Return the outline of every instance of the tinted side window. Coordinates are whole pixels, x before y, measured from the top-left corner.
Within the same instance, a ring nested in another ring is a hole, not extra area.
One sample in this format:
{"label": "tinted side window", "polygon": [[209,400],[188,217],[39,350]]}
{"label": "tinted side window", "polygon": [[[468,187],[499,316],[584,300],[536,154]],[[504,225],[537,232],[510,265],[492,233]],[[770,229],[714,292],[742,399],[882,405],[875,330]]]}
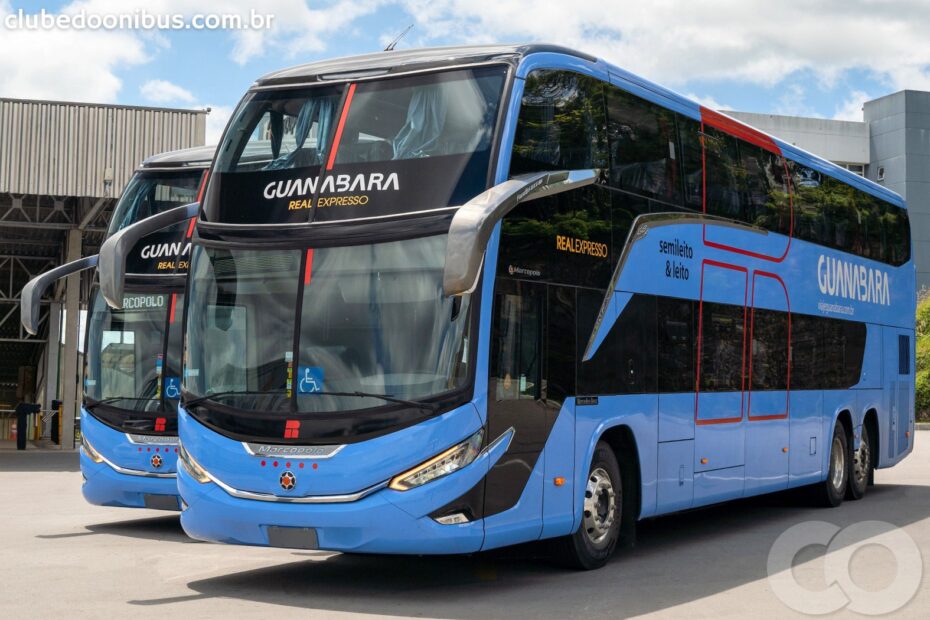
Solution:
{"label": "tinted side window", "polygon": [[789,198],[787,174],[783,159],[775,154],[760,147],[741,141],[739,147],[742,171],[746,180],[745,214],[747,223],[781,234],[788,235],[791,227]]}
{"label": "tinted side window", "polygon": [[702,210],[703,200],[703,155],[701,143],[701,127],[700,123],[692,119],[677,115],[681,155],[683,190],[683,202],[686,207],[698,210]]}
{"label": "tinted side window", "polygon": [[691,300],[674,298],[658,297],[657,302],[657,318],[658,338],[657,342],[658,360],[658,392],[693,392],[695,387],[694,364],[695,359],[694,346],[694,304]]}
{"label": "tinted side window", "polygon": [[744,307],[704,302],[701,310],[702,314],[700,322],[701,337],[700,346],[700,368],[699,375],[701,392],[728,391],[740,391],[742,387],[744,356],[745,312]]}
{"label": "tinted side window", "polygon": [[820,372],[823,366],[822,355],[822,318],[799,314],[791,314],[791,390],[817,389],[821,387]]}
{"label": "tinted side window", "polygon": [[610,186],[619,188],[672,203],[679,203],[681,198],[680,170],[674,113],[668,110],[615,87],[608,86],[607,101],[608,135],[610,159]]}
{"label": "tinted side window", "polygon": [[789,162],[793,192],[794,218],[794,237],[896,266],[908,262],[910,255],[910,236],[906,210],[887,203],[868,193],[795,162]]}
{"label": "tinted side window", "polygon": [[[656,391],[656,298],[648,295],[634,295],[629,301],[595,354],[589,361],[580,363],[578,373],[578,394],[608,394],[651,393]],[[578,354],[581,359],[590,337],[604,296],[603,292],[578,290]]]}
{"label": "tinted side window", "polygon": [[604,108],[604,83],[594,78],[567,71],[540,70],[531,72],[526,79],[520,114],[518,118],[510,171],[512,175],[543,170],[567,169],[605,168],[607,163],[606,148],[606,120]]}
{"label": "tinted side window", "polygon": [[543,297],[545,290],[543,286],[501,279],[498,283],[494,304],[491,345],[492,349],[489,376],[491,397],[494,401],[511,400],[533,400],[541,398],[542,354]]}
{"label": "tinted side window", "polygon": [[612,274],[611,237],[611,192],[601,186],[590,186],[520,204],[503,219],[497,272],[501,275],[524,279],[537,279],[581,286],[606,287]]}
{"label": "tinted side window", "polygon": [[707,213],[744,222],[745,216],[742,206],[742,197],[745,187],[745,175],[740,163],[736,138],[710,127],[705,127],[704,136],[706,167],[706,201]]}
{"label": "tinted side window", "polygon": [[788,314],[784,312],[753,308],[752,315],[751,386],[751,390],[788,390]]}
{"label": "tinted side window", "polygon": [[620,191],[611,191],[611,218],[613,254],[612,264],[615,266],[622,252],[634,220],[639,216],[650,212],[649,202],[647,199]]}
{"label": "tinted side window", "polygon": [[545,397],[554,404],[561,405],[565,398],[576,394],[575,372],[576,368],[576,330],[572,328],[576,324],[575,307],[575,289],[570,287],[548,286],[547,332],[547,360]]}

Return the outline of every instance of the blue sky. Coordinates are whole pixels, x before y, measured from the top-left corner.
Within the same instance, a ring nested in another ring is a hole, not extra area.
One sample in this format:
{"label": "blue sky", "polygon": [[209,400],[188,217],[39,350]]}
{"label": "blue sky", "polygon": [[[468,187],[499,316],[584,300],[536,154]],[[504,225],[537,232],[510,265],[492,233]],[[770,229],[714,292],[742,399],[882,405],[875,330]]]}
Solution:
{"label": "blue sky", "polygon": [[112,30],[11,29],[0,23],[0,96],[212,108],[209,136],[214,138],[234,105],[255,78],[274,69],[324,58],[376,51],[411,23],[415,27],[398,47],[496,42],[545,41],[583,49],[719,109],[852,119],[861,118],[861,101],[906,88],[930,90],[930,4],[924,0],[779,0],[668,0],[565,3],[512,0],[235,0],[68,0],[46,1],[0,0],[0,18],[18,11],[102,15],[146,11],[157,15],[231,12],[246,15],[252,10],[274,15],[273,28],[258,31]]}

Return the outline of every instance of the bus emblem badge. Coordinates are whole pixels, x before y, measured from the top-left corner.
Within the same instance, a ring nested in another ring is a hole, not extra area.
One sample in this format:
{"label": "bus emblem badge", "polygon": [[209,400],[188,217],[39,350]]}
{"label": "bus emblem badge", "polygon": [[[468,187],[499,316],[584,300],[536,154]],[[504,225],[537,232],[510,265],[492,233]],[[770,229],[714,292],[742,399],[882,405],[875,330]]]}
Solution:
{"label": "bus emblem badge", "polygon": [[155,469],[159,469],[163,464],[163,460],[161,456],[156,454],[151,457],[151,464]]}
{"label": "bus emblem badge", "polygon": [[290,471],[285,471],[280,475],[279,481],[281,488],[287,491],[293,490],[296,485],[296,478],[294,474]]}

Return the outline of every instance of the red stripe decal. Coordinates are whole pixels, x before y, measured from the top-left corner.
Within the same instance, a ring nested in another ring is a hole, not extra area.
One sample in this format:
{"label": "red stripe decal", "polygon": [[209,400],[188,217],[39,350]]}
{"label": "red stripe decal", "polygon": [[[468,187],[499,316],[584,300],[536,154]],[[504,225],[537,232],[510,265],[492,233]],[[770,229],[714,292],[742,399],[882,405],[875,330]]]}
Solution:
{"label": "red stripe decal", "polygon": [[172,294],[170,303],[169,320],[169,324],[173,324],[175,322],[176,304],[176,294]]}
{"label": "red stripe decal", "polygon": [[781,149],[770,136],[746,124],[715,111],[701,106],[701,116],[702,122],[769,151],[782,156]]}
{"label": "red stripe decal", "polygon": [[190,220],[188,229],[186,234],[186,238],[191,238],[192,234],[193,234],[196,221],[196,217],[195,217]]}
{"label": "red stripe decal", "polygon": [[345,123],[354,93],[356,84],[353,83],[349,85],[345,101],[336,130],[329,158],[327,164],[326,169],[331,170],[335,162],[336,156],[340,143]]}
{"label": "red stripe decal", "polygon": [[306,263],[304,278],[304,286],[309,285],[311,281],[312,271],[313,253],[313,249],[311,248],[307,250]]}
{"label": "red stripe decal", "polygon": [[202,200],[209,175],[209,170],[205,170],[203,174],[200,188],[198,194],[197,202],[201,204]]}

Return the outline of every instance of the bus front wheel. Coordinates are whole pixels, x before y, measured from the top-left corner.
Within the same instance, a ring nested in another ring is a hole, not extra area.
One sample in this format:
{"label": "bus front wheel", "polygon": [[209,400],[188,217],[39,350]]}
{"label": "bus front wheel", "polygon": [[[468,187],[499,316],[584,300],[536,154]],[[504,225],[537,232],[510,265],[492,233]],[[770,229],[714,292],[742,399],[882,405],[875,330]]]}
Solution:
{"label": "bus front wheel", "polygon": [[602,440],[596,446],[586,481],[581,525],[575,533],[554,541],[556,559],[569,567],[586,570],[596,569],[605,565],[613,553],[620,538],[622,521],[631,517],[624,513],[623,488],[620,467],[611,446]]}

